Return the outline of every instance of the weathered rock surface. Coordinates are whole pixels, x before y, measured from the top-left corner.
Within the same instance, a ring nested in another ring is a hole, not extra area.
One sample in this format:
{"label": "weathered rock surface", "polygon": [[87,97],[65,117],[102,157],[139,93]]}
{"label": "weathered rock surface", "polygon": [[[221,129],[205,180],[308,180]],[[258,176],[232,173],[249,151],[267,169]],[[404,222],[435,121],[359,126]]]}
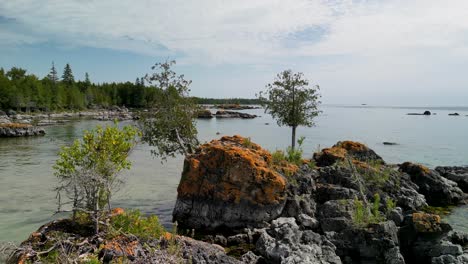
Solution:
{"label": "weathered rock surface", "polygon": [[0,137],[17,137],[34,136],[38,136],[45,135],[45,130],[41,128],[30,126],[32,125],[24,124],[12,123],[8,123],[6,124],[0,124]]}
{"label": "weathered rock surface", "polygon": [[271,154],[256,144],[247,141],[239,136],[224,137],[219,140],[214,140],[199,147],[194,154],[186,157],[181,180],[178,189],[178,195],[172,218],[183,226],[194,228],[213,229],[225,227],[236,228],[261,225],[278,217],[281,213],[286,201],[286,179],[278,172],[271,167]]}
{"label": "weathered rock surface", "polygon": [[408,162],[406,162],[400,165],[400,171],[410,174],[411,181],[418,185],[418,192],[424,195],[429,205],[438,206],[456,205],[463,201],[464,197],[463,191],[458,187],[456,183],[441,176],[437,171],[431,170],[421,165]]}
{"label": "weathered rock surface", "polygon": [[213,115],[211,111],[207,109],[203,109],[205,110],[201,110],[197,112],[197,118],[208,119],[214,118],[213,117]]}
{"label": "weathered rock surface", "polygon": [[350,159],[363,162],[375,161],[373,162],[383,162],[383,159],[372,150],[363,144],[358,142],[350,141],[343,141],[336,143],[333,147],[324,149],[320,152],[314,153],[314,159],[318,166],[329,166],[333,164],[338,161],[344,161],[346,157],[352,158]]}
{"label": "weathered rock surface", "polygon": [[457,183],[458,187],[465,193],[468,193],[468,167],[456,166],[440,166],[435,168],[435,169],[442,177],[447,178],[447,179]]}
{"label": "weathered rock surface", "polygon": [[294,218],[279,218],[271,222],[271,227],[263,231],[256,244],[256,247],[260,255],[269,263],[333,263],[335,264],[342,263],[340,259],[335,253],[335,246],[322,236],[309,230],[302,231],[296,223]]}
{"label": "weathered rock surface", "polygon": [[245,113],[232,111],[218,110],[215,114],[216,118],[234,118],[251,119],[255,118],[258,116],[251,114]]}

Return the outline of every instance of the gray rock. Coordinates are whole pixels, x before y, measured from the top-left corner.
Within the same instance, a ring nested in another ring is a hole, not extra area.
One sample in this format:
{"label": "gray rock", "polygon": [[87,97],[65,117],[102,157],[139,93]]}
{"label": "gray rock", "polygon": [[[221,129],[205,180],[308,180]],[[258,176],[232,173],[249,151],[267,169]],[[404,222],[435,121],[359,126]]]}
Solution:
{"label": "gray rock", "polygon": [[265,259],[269,263],[341,263],[340,259],[334,252],[335,248],[333,244],[329,242],[326,238],[314,233],[310,230],[304,231],[300,231],[298,226],[295,222],[295,218],[280,218],[273,221],[271,227],[263,232],[256,244],[256,249]]}
{"label": "gray rock", "polygon": [[441,176],[446,178],[457,183],[458,186],[463,192],[468,193],[468,167],[455,166],[449,167],[450,166],[442,167],[440,166],[435,168],[436,171],[439,172]]}
{"label": "gray rock", "polygon": [[300,214],[297,218],[297,222],[301,225],[306,228],[313,229],[317,228],[319,225],[319,224],[318,220],[308,215],[304,214]]}
{"label": "gray rock", "polygon": [[388,217],[388,219],[393,221],[397,226],[400,226],[403,222],[404,217],[403,214],[402,209],[399,207],[396,208],[389,212]]}
{"label": "gray rock", "polygon": [[255,255],[252,251],[248,251],[248,252],[243,255],[242,254],[241,261],[242,263],[249,264],[255,264],[259,262],[261,258],[261,256],[259,256]]}

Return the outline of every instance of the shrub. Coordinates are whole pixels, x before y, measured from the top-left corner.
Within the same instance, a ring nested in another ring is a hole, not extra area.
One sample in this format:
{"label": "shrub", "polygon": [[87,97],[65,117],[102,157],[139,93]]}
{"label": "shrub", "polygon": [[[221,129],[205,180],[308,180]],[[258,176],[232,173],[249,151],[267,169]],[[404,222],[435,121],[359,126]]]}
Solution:
{"label": "shrub", "polygon": [[132,210],[112,217],[111,220],[111,228],[115,231],[122,233],[135,235],[141,239],[159,238],[165,231],[163,226],[161,225],[157,216],[153,215],[146,217],[141,215],[141,212],[138,210]]}
{"label": "shrub", "polygon": [[360,200],[356,198],[354,201],[354,211],[352,216],[353,222],[356,226],[360,227],[364,227],[372,223],[378,223],[385,220],[384,216],[383,216],[379,210],[380,204],[380,195],[376,193],[374,196],[374,199],[371,205],[367,204]]}
{"label": "shrub", "polygon": [[253,144],[250,137],[246,138],[244,138],[242,144],[243,146],[247,148],[251,148],[253,145]]}

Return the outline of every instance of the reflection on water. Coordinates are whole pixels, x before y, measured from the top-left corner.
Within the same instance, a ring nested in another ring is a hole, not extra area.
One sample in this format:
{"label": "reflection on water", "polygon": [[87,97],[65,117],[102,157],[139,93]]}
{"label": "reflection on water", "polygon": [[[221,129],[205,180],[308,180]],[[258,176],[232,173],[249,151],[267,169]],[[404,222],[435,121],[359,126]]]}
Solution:
{"label": "reflection on water", "polygon": [[[468,130],[468,117],[447,117],[449,110],[438,109],[438,116],[407,116],[408,109],[324,107],[322,116],[317,119],[317,128],[298,128],[298,136],[305,136],[304,149],[306,155],[310,156],[319,146],[325,147],[345,139],[361,141],[370,146],[388,162],[396,163],[410,160],[423,163],[429,166],[444,165],[466,165],[468,161],[468,142],[465,135]],[[17,241],[25,239],[27,235],[44,223],[50,220],[56,207],[53,188],[56,181],[52,169],[60,147],[70,143],[76,138],[80,137],[84,131],[104,122],[86,120],[74,122],[58,126],[46,127],[47,135],[43,137],[0,139],[0,241],[10,240]],[[166,226],[170,226],[172,209],[174,205],[183,161],[182,157],[171,159],[164,163],[150,155],[150,147],[141,143],[131,154],[132,169],[122,175],[126,183],[116,195],[113,206],[139,209],[146,213],[157,213]],[[263,116],[252,120],[224,119],[198,120],[199,137],[202,143],[218,137],[217,132],[223,135],[242,134],[270,150],[285,149],[289,143],[290,129],[277,126],[275,121],[260,110],[248,110],[247,112]],[[456,209],[456,213],[447,220],[457,223],[457,227],[466,229],[468,212],[468,208]],[[398,146],[383,146],[382,141],[398,142]]]}

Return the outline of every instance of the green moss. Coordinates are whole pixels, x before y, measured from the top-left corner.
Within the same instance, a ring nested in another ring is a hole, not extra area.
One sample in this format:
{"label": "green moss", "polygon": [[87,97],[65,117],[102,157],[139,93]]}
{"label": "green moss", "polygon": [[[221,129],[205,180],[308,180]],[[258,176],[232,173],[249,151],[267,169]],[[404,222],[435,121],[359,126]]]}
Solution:
{"label": "green moss", "polygon": [[226,254],[235,258],[238,258],[238,260],[241,256],[249,251],[251,251],[255,250],[255,245],[251,244],[240,244],[238,245],[237,245],[225,248]]}
{"label": "green moss", "polygon": [[421,210],[427,213],[434,214],[438,215],[443,216],[450,214],[451,212],[455,207],[456,206],[438,207],[430,206],[426,206]]}

